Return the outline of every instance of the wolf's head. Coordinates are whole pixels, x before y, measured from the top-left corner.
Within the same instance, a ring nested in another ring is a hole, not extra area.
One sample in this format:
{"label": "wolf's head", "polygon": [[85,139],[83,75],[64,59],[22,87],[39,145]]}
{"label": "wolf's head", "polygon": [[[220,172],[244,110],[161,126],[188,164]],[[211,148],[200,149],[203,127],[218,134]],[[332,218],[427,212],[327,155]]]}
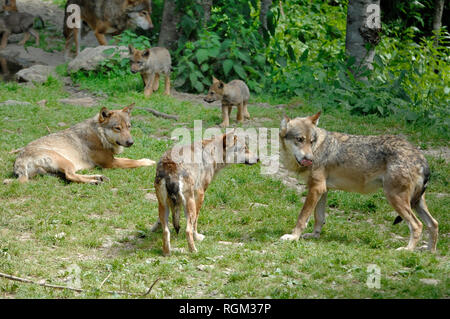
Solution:
{"label": "wolf's head", "polygon": [[149,48],[148,48],[144,50],[139,50],[135,49],[130,43],[129,48],[129,55],[131,71],[132,73],[136,73],[140,72],[144,70],[147,62],[150,57],[151,52]]}
{"label": "wolf's head", "polygon": [[237,163],[243,163],[247,165],[253,165],[259,161],[258,155],[250,151],[249,147],[245,140],[245,136],[241,136],[237,135],[233,130],[231,133],[224,134],[221,138],[222,139],[221,143],[222,143],[224,159],[224,163],[228,162],[227,159],[230,158],[234,161],[234,155],[237,154]]}
{"label": "wolf's head", "polygon": [[101,109],[98,115],[98,121],[101,128],[103,132],[103,136],[111,146],[115,147],[128,147],[132,146],[134,142],[130,132],[131,125],[130,118],[130,114],[133,107],[134,103],[120,110],[108,110],[105,106]]}
{"label": "wolf's head", "polygon": [[213,82],[209,90],[207,95],[204,99],[205,102],[211,103],[217,100],[222,100],[222,98],[224,94],[224,90],[225,84],[224,82],[217,79],[218,78],[213,77]]}
{"label": "wolf's head", "polygon": [[318,112],[317,114],[307,117],[291,119],[285,116],[281,121],[280,130],[280,135],[283,151],[288,154],[284,154],[289,157],[290,162],[294,162],[302,168],[304,168],[312,165],[314,161],[313,149],[316,142],[318,135],[316,130],[321,112]]}
{"label": "wolf's head", "polygon": [[127,12],[129,19],[130,24],[143,29],[146,30],[153,28],[153,24],[151,18],[151,12],[152,14],[151,5],[151,0],[126,0]]}

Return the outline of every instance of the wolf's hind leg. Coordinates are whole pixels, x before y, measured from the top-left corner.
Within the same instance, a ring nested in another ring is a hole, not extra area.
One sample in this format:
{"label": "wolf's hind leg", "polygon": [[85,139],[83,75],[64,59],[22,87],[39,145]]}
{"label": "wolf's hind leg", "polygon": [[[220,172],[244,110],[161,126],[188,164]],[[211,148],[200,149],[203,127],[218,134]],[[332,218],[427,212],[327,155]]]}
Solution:
{"label": "wolf's hind leg", "polygon": [[35,37],[35,41],[37,47],[38,46],[40,45],[40,39],[39,32],[36,30],[32,28],[29,31],[29,33]]}
{"label": "wolf's hind leg", "polygon": [[30,37],[30,33],[28,32],[27,31],[24,35],[24,37],[18,44],[22,46],[23,45],[27,42]]}
{"label": "wolf's hind leg", "polygon": [[170,95],[170,91],[171,87],[170,82],[170,72],[169,72],[165,74],[165,90],[164,94],[166,95]]}
{"label": "wolf's hind leg", "polygon": [[414,209],[422,220],[424,221],[428,231],[429,236],[428,243],[429,244],[425,247],[432,252],[435,252],[438,238],[438,223],[431,215],[428,210],[425,200],[425,195],[422,195],[419,201],[414,208]]}
{"label": "wolf's hind leg", "polygon": [[325,223],[325,214],[327,198],[327,192],[325,192],[321,197],[316,207],[315,212],[315,216],[314,214],[315,220],[314,229],[312,233],[306,233],[301,236],[304,238],[316,238],[316,239],[320,237],[320,235],[322,227]]}

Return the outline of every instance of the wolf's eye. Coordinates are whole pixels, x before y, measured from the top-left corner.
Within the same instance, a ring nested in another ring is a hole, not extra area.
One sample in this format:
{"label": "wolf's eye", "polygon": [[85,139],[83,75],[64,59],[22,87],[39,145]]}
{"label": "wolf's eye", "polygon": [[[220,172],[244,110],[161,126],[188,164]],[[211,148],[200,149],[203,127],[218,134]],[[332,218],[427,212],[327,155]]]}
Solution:
{"label": "wolf's eye", "polygon": [[115,128],[114,126],[114,130],[119,131],[121,131],[121,127],[120,126],[116,126]]}
{"label": "wolf's eye", "polygon": [[300,143],[303,143],[305,139],[304,137],[296,137],[296,141]]}

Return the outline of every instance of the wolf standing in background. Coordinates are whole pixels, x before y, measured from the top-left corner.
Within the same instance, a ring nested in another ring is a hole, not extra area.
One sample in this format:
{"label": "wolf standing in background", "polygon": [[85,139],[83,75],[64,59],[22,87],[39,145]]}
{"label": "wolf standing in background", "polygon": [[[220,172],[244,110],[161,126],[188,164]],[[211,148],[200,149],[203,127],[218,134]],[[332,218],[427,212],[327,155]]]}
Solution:
{"label": "wolf standing in background", "polygon": [[430,175],[428,163],[422,153],[405,140],[396,136],[389,135],[379,136],[359,136],[327,131],[317,127],[320,113],[309,117],[290,119],[286,117],[282,120],[280,133],[281,143],[280,157],[288,169],[305,178],[308,188],[307,198],[298,218],[297,224],[292,233],[282,236],[282,240],[297,240],[305,228],[312,212],[315,211],[314,233],[304,234],[304,238],[312,237],[318,238],[325,220],[325,208],[328,189],[335,189],[365,193],[373,192],[382,187],[384,191],[386,198],[402,219],[407,222],[411,233],[408,245],[398,249],[414,250],[421,236],[422,230],[422,224],[415,215],[412,209],[416,211],[428,228],[429,238],[427,247],[430,251],[435,252],[438,238],[438,223],[430,214],[427,207],[424,194]]}
{"label": "wolf standing in background", "polygon": [[[19,45],[24,45],[31,35],[35,36],[36,46],[39,46],[40,41],[39,32],[33,29],[35,18],[34,16],[28,13],[24,12],[17,12],[17,8],[14,9],[15,6],[6,6],[5,4],[4,8],[5,12],[0,18],[0,33],[3,33],[0,48],[3,49],[7,46],[9,36],[12,34],[24,33],[24,38],[19,43]],[[41,17],[38,17],[41,21],[43,25],[45,25]]]}
{"label": "wolf standing in background", "polygon": [[222,116],[223,122],[219,125],[222,127],[229,127],[229,117],[231,113],[233,105],[236,105],[238,109],[237,114],[237,122],[243,122],[244,119],[251,119],[247,109],[247,104],[250,97],[250,93],[246,84],[240,80],[234,80],[228,83],[227,84],[213,77],[213,82],[206,97],[204,99],[206,102],[211,103],[217,100],[222,100]]}
{"label": "wolf standing in background", "polygon": [[137,50],[131,45],[129,45],[129,50],[131,70],[132,73],[140,72],[144,85],[144,93],[145,97],[149,97],[153,92],[158,90],[160,74],[165,74],[165,95],[170,95],[170,85],[171,63],[171,57],[169,52],[166,48],[158,47],[150,48],[143,50]]}
{"label": "wolf standing in background", "polygon": [[5,11],[16,12],[18,11],[16,3],[16,0],[5,0],[5,5],[4,3],[3,10]]}
{"label": "wolf standing in background", "polygon": [[[132,168],[155,165],[155,162],[149,159],[134,160],[125,158],[115,158],[114,155],[121,153],[124,147],[129,147],[134,144],[130,131],[130,114],[133,104],[120,110],[109,110],[103,107],[97,115],[68,129],[45,136],[30,143],[21,151],[14,164],[14,172],[21,183],[26,182],[36,174],[62,173],[68,181],[95,184],[102,182],[107,178],[101,175],[81,175],[75,173],[79,170],[90,169],[99,166],[105,168]],[[4,180],[5,184],[13,180]]]}
{"label": "wolf standing in background", "polygon": [[70,28],[68,25],[69,13],[67,12],[68,6],[74,4],[79,6],[81,10],[81,27],[88,25],[93,30],[100,45],[107,45],[105,34],[111,34],[116,35],[131,27],[139,27],[145,30],[153,28],[151,17],[151,0],[68,0],[65,7],[64,27],[64,35],[66,40],[65,53],[67,59],[71,47],[72,39],[75,43],[76,49],[76,55],[78,55],[80,50],[80,42],[81,30],[76,28]]}
{"label": "wolf standing in background", "polygon": [[[251,153],[245,143],[238,141],[238,137],[233,132],[216,137],[212,139],[203,140],[201,145],[202,151],[202,158],[200,163],[194,163],[176,159],[172,153],[173,149],[169,149],[162,157],[157,165],[156,176],[154,183],[159,206],[159,216],[157,221],[152,228],[153,232],[161,225],[163,229],[163,254],[166,256],[170,254],[170,233],[168,225],[168,220],[171,209],[172,213],[172,219],[175,230],[178,234],[179,228],[180,211],[184,206],[184,211],[187,219],[186,234],[189,248],[192,253],[197,251],[194,243],[194,239],[200,241],[204,239],[204,235],[197,233],[197,225],[200,209],[203,203],[205,192],[217,172],[226,166],[228,155],[237,153],[244,155],[243,159],[244,163],[250,165],[255,163],[259,160],[256,155]],[[193,144],[180,147],[184,156],[185,152],[191,153],[190,151],[194,149]]]}

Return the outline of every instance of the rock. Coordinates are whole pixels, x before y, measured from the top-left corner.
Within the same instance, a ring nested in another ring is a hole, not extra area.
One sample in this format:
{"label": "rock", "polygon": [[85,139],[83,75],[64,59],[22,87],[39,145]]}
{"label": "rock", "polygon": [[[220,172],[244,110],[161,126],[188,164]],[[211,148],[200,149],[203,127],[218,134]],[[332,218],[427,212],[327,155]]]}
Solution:
{"label": "rock", "polygon": [[119,51],[122,58],[128,57],[128,48],[124,46],[99,46],[95,47],[89,47],[80,52],[80,54],[68,64],[68,72],[72,73],[80,70],[91,71],[97,69],[101,62],[102,62],[114,55],[114,53],[109,54],[105,53],[106,50],[111,49],[115,49]]}
{"label": "rock", "polygon": [[157,201],[157,198],[155,194],[151,193],[148,193],[144,196],[146,200],[151,201]]}
{"label": "rock", "polygon": [[89,97],[85,97],[81,98],[70,98],[60,99],[59,101],[60,103],[74,105],[88,107],[94,106],[96,103],[96,102],[93,98]]}
{"label": "rock", "polygon": [[439,284],[440,282],[441,281],[436,279],[422,278],[424,279],[420,279],[420,282],[424,284],[430,285],[434,285],[435,286]]}
{"label": "rock", "polygon": [[31,103],[23,101],[10,100],[6,100],[8,101],[5,101],[1,103],[0,102],[0,106],[4,106],[21,105],[31,105]]}
{"label": "rock", "polygon": [[60,52],[56,53],[50,53],[43,50],[39,48],[31,47],[25,48],[16,44],[10,44],[4,49],[0,50],[1,57],[5,58],[9,61],[13,62],[22,66],[23,67],[29,67],[36,64],[55,66],[59,65],[64,63],[64,56]]}
{"label": "rock", "polygon": [[42,83],[46,82],[49,76],[55,76],[56,78],[55,67],[53,66],[42,65],[38,64],[39,65],[33,65],[32,67],[20,70],[21,71],[17,72],[16,77],[18,81],[27,82],[33,82]]}

